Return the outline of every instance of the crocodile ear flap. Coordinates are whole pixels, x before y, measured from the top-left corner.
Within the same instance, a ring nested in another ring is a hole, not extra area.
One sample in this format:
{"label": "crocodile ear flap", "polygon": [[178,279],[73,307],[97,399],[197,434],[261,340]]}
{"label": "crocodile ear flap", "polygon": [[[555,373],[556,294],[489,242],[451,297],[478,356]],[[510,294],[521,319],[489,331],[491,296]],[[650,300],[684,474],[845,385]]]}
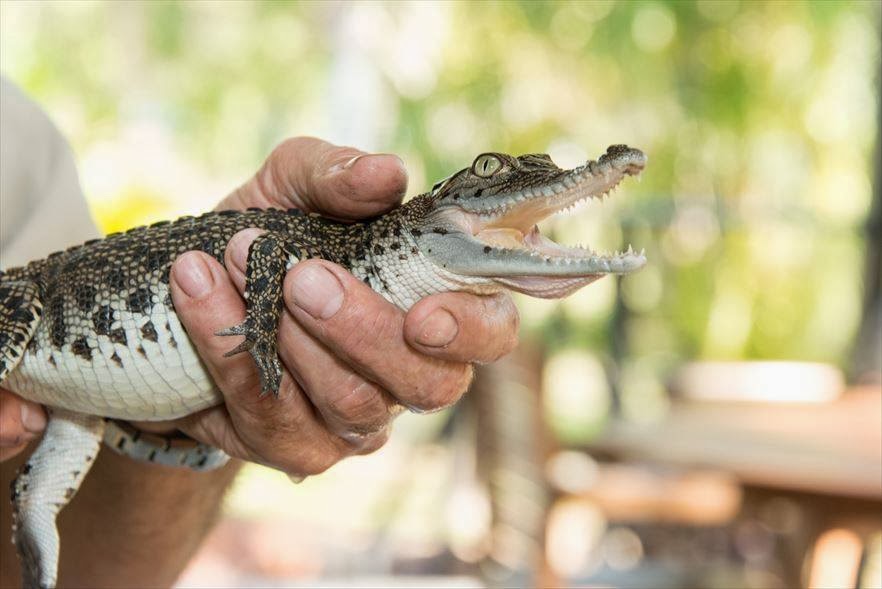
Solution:
{"label": "crocodile ear flap", "polygon": [[434,184],[431,190],[431,194],[434,195],[441,191],[450,181],[455,175],[455,174],[447,177],[439,181]]}
{"label": "crocodile ear flap", "polygon": [[430,195],[433,196],[442,195],[453,180],[470,171],[470,168],[466,168],[456,172],[445,178],[435,183],[430,191]]}

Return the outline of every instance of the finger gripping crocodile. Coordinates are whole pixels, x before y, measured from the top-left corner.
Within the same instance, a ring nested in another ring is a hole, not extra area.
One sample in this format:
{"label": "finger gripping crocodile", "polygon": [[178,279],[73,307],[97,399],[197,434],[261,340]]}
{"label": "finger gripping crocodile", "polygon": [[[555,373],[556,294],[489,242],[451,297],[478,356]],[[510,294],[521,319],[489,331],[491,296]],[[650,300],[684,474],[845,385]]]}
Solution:
{"label": "finger gripping crocodile", "polygon": [[77,490],[98,452],[106,418],[130,420],[170,420],[222,403],[222,397],[203,366],[173,307],[168,278],[173,261],[185,251],[202,250],[222,263],[227,242],[239,230],[255,227],[265,230],[248,248],[244,297],[248,306],[245,320],[218,333],[222,337],[240,338],[229,354],[250,353],[260,377],[263,394],[279,392],[282,368],[275,348],[285,272],[303,259],[322,258],[342,265],[391,302],[405,310],[427,295],[451,290],[487,294],[508,289],[543,298],[560,298],[607,274],[625,274],[644,266],[645,256],[632,250],[603,256],[589,249],[561,246],[540,234],[536,222],[586,199],[603,197],[626,176],[639,174],[647,161],[642,151],[619,145],[610,147],[599,159],[567,171],[557,167],[547,155],[485,153],[468,166],[391,212],[367,222],[346,224],[296,210],[255,209],[214,212],[116,233],[0,273],[0,385],[48,408],[50,419],[42,440],[13,484],[14,539],[22,561],[25,587],[52,587],[56,582],[59,542],[54,518]]}

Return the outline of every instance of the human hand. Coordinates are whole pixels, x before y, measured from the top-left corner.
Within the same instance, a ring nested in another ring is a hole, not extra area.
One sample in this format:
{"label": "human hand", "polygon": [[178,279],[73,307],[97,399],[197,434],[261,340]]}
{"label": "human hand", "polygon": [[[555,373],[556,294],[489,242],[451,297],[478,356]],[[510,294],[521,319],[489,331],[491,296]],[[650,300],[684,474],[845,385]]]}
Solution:
{"label": "human hand", "polygon": [[[234,457],[269,465],[298,477],[322,472],[347,455],[373,452],[386,442],[390,421],[402,405],[419,411],[433,411],[453,404],[464,393],[472,377],[472,362],[494,361],[516,345],[518,316],[510,297],[504,294],[481,297],[464,293],[444,293],[424,298],[405,314],[338,265],[322,260],[303,260],[287,273],[284,283],[284,304],[279,333],[279,353],[284,369],[279,397],[260,396],[259,376],[249,355],[223,357],[231,342],[213,334],[244,319],[244,269],[248,246],[260,230],[249,229],[236,234],[227,247],[224,267],[205,253],[188,251],[175,262],[171,272],[171,291],[176,311],[224,397],[225,404],[176,421],[175,426],[196,439],[221,448]],[[364,153],[311,138],[289,139],[276,148],[256,176],[220,203],[218,209],[241,209],[251,206],[301,209],[342,220],[354,220],[378,215],[398,205],[406,189],[406,172],[400,159],[393,155]]]}
{"label": "human hand", "polygon": [[0,388],[0,462],[7,460],[22,451],[28,443],[39,436],[46,427],[46,413],[40,404],[25,400],[11,392]]}

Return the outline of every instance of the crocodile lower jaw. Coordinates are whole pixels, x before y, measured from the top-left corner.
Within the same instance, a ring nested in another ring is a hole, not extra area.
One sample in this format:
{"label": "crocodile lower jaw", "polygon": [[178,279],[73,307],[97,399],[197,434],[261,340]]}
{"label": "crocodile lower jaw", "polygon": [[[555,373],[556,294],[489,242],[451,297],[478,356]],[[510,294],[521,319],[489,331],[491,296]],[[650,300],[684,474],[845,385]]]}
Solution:
{"label": "crocodile lower jaw", "polygon": [[525,252],[539,264],[535,270],[520,276],[495,276],[494,280],[510,289],[538,298],[562,298],[609,273],[623,274],[632,272],[642,267],[646,261],[643,251],[634,252],[630,244],[626,251],[600,255],[589,248],[563,246],[541,234],[537,225],[533,225],[532,229],[525,234],[515,229],[486,229],[473,237],[490,248],[510,252]]}
{"label": "crocodile lower jaw", "polygon": [[[622,252],[598,253],[589,247],[564,245],[557,243],[540,232],[537,223],[547,217],[572,209],[580,203],[591,198],[603,198],[614,186],[617,181],[602,187],[603,192],[596,194],[586,191],[576,194],[557,194],[552,198],[539,198],[532,200],[516,201],[505,209],[493,214],[468,212],[457,210],[446,210],[446,221],[456,229],[461,238],[480,248],[471,248],[490,256],[508,258],[511,262],[511,271],[520,268],[525,276],[550,278],[557,277],[571,279],[580,277],[594,279],[605,274],[614,273],[629,273],[642,267],[646,261],[643,251],[635,252],[629,244]],[[481,266],[481,260],[470,259],[470,263]],[[491,277],[496,276],[491,270],[483,275]],[[534,284],[533,280],[524,283]]]}

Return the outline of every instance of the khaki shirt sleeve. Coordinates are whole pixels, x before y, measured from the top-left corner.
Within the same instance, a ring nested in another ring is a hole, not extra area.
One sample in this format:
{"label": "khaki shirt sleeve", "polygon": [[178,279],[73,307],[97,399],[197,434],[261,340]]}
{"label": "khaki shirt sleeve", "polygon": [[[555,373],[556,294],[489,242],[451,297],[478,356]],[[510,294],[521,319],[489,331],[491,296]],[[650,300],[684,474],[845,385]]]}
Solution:
{"label": "khaki shirt sleeve", "polygon": [[77,171],[70,147],[44,112],[5,77],[0,77],[0,269],[16,266],[98,236],[100,232],[92,219],[80,186]]}

